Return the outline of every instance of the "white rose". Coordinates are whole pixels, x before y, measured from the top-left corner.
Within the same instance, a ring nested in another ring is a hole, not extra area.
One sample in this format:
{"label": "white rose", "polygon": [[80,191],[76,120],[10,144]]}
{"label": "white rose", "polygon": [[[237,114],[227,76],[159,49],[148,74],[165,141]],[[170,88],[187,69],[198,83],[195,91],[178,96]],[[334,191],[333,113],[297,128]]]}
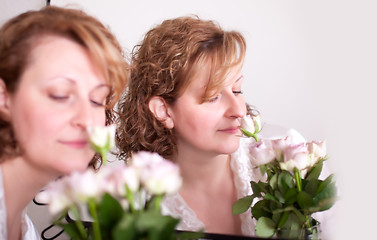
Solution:
{"label": "white rose", "polygon": [[89,134],[91,143],[95,148],[105,148],[109,150],[110,150],[115,147],[115,136],[116,126],[114,125],[108,125],[110,126],[101,127],[97,126],[93,127],[88,127],[87,130]]}
{"label": "white rose", "polygon": [[309,142],[307,143],[311,161],[310,166],[312,166],[320,160],[318,159],[325,158],[327,154],[326,147],[326,142],[325,140],[323,141],[315,141]]}
{"label": "white rose", "polygon": [[251,133],[251,134],[255,134],[259,132],[261,124],[260,123],[260,119],[259,115],[256,116],[246,115],[240,120],[241,128]]}

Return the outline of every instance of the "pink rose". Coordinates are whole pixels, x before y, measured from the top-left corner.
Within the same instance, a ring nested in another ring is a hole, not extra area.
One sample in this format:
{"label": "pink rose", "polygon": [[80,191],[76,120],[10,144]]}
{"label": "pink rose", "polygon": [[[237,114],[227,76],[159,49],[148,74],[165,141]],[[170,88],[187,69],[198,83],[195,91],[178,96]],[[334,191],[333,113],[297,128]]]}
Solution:
{"label": "pink rose", "polygon": [[293,171],[295,167],[299,170],[303,170],[307,168],[310,161],[309,160],[309,152],[306,143],[302,143],[298,144],[294,144],[287,146],[284,150],[284,162],[280,162],[280,167],[284,170],[288,170],[286,171],[294,172]]}
{"label": "pink rose", "polygon": [[249,149],[251,163],[256,166],[258,166],[266,164],[274,160],[276,156],[274,149],[271,146],[271,142],[267,141],[269,140],[264,140],[260,139],[259,141],[252,144]]}

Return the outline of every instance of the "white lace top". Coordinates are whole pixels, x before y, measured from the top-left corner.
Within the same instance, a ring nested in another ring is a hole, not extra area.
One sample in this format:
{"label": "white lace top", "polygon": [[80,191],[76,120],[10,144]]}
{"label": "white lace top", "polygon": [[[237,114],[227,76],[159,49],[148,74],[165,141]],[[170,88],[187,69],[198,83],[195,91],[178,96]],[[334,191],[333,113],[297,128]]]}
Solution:
{"label": "white lace top", "polygon": [[[1,165],[0,168],[0,240],[4,240],[7,239],[7,221],[6,223],[7,218],[6,207],[4,191],[4,188]],[[40,238],[37,230],[30,219],[26,214],[24,210],[21,222],[22,230],[22,239],[27,240],[39,240]]]}
{"label": "white lace top", "polygon": [[[237,193],[237,198],[239,199],[252,194],[252,190],[250,184],[251,180],[255,181],[262,180],[263,177],[258,169],[252,167],[248,155],[248,146],[251,140],[250,138],[241,138],[239,149],[231,155],[230,165],[233,173],[235,186]],[[165,197],[162,203],[162,210],[163,214],[172,216],[181,220],[177,227],[178,230],[189,231],[199,231],[205,229],[204,223],[200,220],[198,218],[196,214],[187,204],[181,196],[178,193],[173,195]],[[287,130],[278,126],[270,126],[264,126],[263,134],[262,138],[280,138],[290,135],[296,142],[306,141],[296,130]],[[244,213],[240,215],[241,221],[241,231],[244,236],[255,236],[255,219],[252,218],[250,209]]]}

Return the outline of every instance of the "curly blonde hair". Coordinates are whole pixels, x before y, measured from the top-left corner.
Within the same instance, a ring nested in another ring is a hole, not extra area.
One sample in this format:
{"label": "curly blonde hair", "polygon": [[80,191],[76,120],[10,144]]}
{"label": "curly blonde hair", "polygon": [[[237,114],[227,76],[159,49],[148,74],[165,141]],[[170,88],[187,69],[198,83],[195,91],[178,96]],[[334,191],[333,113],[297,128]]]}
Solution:
{"label": "curly blonde hair", "polygon": [[[60,36],[71,40],[88,50],[89,54],[93,57],[97,68],[103,75],[110,86],[111,90],[106,102],[106,109],[107,125],[115,121],[115,113],[113,109],[125,88],[129,77],[129,67],[124,55],[122,48],[110,30],[95,18],[88,15],[81,10],[62,8],[49,6],[37,11],[29,11],[19,15],[7,21],[0,29],[0,77],[4,82],[8,93],[15,93],[22,74],[32,61],[32,56],[33,48],[40,43],[42,39],[48,36]],[[21,153],[10,122],[0,116],[0,162],[7,157],[16,156]]]}
{"label": "curly blonde hair", "polygon": [[185,90],[197,72],[202,70],[201,63],[205,61],[210,63],[210,78],[203,97],[204,101],[215,95],[222,85],[231,67],[243,65],[246,48],[246,43],[242,35],[235,31],[225,31],[215,22],[202,20],[195,16],[188,16],[164,21],[159,25],[147,32],[142,42],[134,48],[131,61],[132,66],[130,82],[127,91],[120,100],[118,107],[119,114],[117,136],[117,143],[119,150],[119,156],[124,159],[131,157],[132,153],[143,150],[156,152],[167,159],[177,151],[174,129],[168,129],[158,120],[154,116],[149,108],[149,100],[155,96],[161,97],[166,103],[172,105]]}

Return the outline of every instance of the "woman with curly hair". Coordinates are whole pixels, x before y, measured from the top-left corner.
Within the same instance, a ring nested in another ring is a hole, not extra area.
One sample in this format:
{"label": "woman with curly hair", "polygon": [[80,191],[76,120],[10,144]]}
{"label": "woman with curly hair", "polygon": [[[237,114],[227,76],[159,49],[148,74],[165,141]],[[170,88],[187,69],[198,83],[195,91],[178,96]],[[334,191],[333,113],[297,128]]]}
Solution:
{"label": "woman with curly hair", "polygon": [[0,29],[0,232],[0,239],[39,239],[38,233],[25,212],[26,206],[46,184],[61,176],[72,172],[85,170],[89,166],[98,167],[101,163],[101,159],[93,157],[95,152],[91,149],[86,128],[93,125],[102,126],[112,123],[115,117],[113,108],[123,91],[128,79],[128,65],[124,58],[122,50],[118,42],[108,29],[96,19],[78,10],[53,7],[46,7],[38,11],[30,11],[19,15],[6,22]]}
{"label": "woman with curly hair", "polygon": [[119,103],[119,127],[117,133],[117,142],[121,157],[126,160],[135,152],[142,151],[156,152],[179,165],[183,179],[183,185],[179,193],[164,199],[162,208],[165,213],[182,219],[177,229],[195,231],[203,229],[207,232],[240,235],[253,235],[253,225],[250,212],[236,216],[232,216],[232,205],[236,200],[249,194],[251,190],[249,184],[251,178],[248,159],[240,146],[239,118],[243,117],[247,111],[246,105],[242,95],[242,84],[243,80],[242,69],[246,48],[245,40],[239,32],[222,30],[215,22],[202,20],[196,17],[182,17],[164,21],[146,34],[143,41],[134,50],[132,58],[132,69],[128,90]]}

